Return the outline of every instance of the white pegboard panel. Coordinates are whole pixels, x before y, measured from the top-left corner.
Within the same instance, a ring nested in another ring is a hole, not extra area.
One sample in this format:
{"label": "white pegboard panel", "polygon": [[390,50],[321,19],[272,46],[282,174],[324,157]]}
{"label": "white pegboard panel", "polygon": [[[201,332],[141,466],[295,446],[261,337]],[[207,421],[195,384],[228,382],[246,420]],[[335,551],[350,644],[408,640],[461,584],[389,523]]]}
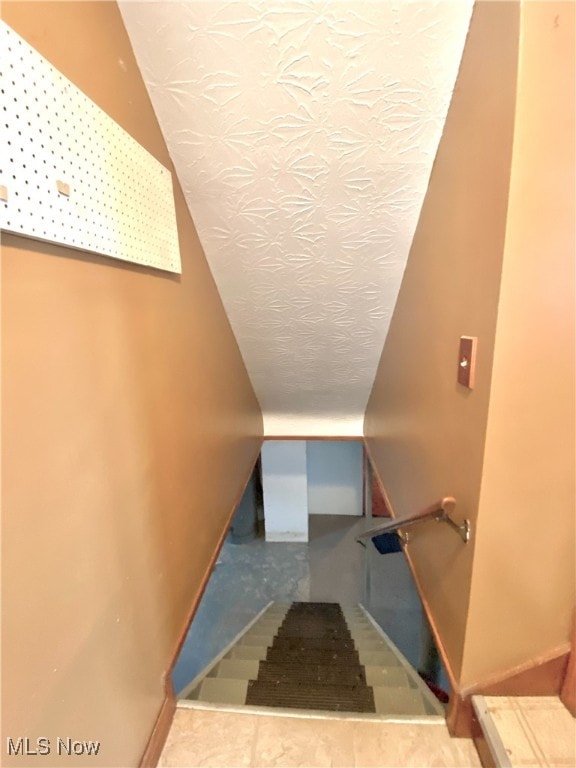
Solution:
{"label": "white pegboard panel", "polygon": [[0,27],[0,68],[2,153],[0,163],[0,227],[6,231],[172,272],[181,273],[180,258],[171,174],[113,120],[2,21]]}

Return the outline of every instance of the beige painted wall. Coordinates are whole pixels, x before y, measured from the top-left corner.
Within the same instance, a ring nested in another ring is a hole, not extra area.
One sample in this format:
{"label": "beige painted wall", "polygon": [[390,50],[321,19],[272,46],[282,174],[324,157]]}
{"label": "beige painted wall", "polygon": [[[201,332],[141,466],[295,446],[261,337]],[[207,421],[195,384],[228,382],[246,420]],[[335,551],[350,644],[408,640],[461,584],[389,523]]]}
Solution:
{"label": "beige painted wall", "polygon": [[[476,521],[480,486],[507,205],[516,81],[519,5],[515,2],[478,2],[475,7],[455,89],[389,333],[384,348],[365,418],[365,435],[376,468],[386,488],[396,515],[420,510],[446,494],[457,497],[457,515]],[[460,676],[475,541],[465,546],[449,527],[432,522],[415,529],[409,548],[456,678]],[[461,334],[479,337],[476,388],[472,392],[456,384],[458,345]]]}
{"label": "beige painted wall", "polygon": [[508,218],[491,392],[468,625],[462,676],[467,685],[495,670],[510,668],[567,642],[575,594],[574,508],[575,442],[575,254],[574,219],[576,208],[575,151],[575,5],[571,2],[530,2],[522,4],[518,94]]}
{"label": "beige painted wall", "polygon": [[[217,542],[256,455],[262,430],[261,414],[178,184],[174,185],[183,268],[182,278],[13,236],[5,236],[2,249],[3,350],[3,494],[2,567],[3,713],[2,764],[6,764],[6,735],[101,740],[100,756],[86,760],[90,765],[127,766],[138,764],[163,698],[162,679]],[[3,3],[3,18],[164,164],[171,165],[115,3]],[[63,757],[16,758],[13,764],[62,764]]]}

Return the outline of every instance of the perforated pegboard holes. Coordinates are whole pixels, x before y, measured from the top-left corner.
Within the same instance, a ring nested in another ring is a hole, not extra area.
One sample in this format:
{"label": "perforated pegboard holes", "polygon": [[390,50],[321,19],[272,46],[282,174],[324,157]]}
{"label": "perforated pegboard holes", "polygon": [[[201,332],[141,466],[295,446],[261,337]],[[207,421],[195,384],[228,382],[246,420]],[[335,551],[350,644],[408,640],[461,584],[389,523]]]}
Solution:
{"label": "perforated pegboard holes", "polygon": [[0,22],[0,89],[1,110],[0,227],[10,232],[168,271],[180,273],[181,267],[171,173],[127,133],[4,23]]}

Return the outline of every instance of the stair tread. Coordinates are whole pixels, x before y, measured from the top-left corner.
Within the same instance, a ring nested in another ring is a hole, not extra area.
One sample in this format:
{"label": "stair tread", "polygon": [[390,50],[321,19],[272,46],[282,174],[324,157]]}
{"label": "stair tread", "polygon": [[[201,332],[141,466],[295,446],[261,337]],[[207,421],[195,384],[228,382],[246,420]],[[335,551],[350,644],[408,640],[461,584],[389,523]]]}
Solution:
{"label": "stair tread", "polygon": [[350,639],[351,634],[348,628],[336,625],[322,626],[312,626],[308,623],[296,623],[292,622],[286,623],[282,626],[278,627],[276,634],[280,637],[292,637],[296,636],[300,637],[319,638]]}
{"label": "stair tread", "polygon": [[211,670],[208,676],[232,679],[254,679],[258,678],[260,660],[256,659],[232,659],[224,658],[217,664],[215,668]]}
{"label": "stair tread", "polygon": [[353,643],[358,650],[375,651],[381,650],[392,654],[392,652],[387,644],[380,638],[376,637],[366,638],[353,638]]}
{"label": "stair tread", "polygon": [[411,688],[398,688],[377,686],[372,689],[374,698],[376,713],[380,714],[403,715],[426,715],[430,713],[421,694],[417,689]]}
{"label": "stair tread", "polygon": [[248,632],[239,639],[238,644],[241,645],[253,645],[269,646],[273,643],[275,635],[273,634],[260,634],[256,633]]}
{"label": "stair tread", "polygon": [[411,681],[409,676],[402,666],[397,666],[386,667],[382,666],[371,666],[369,665],[364,667],[366,683],[373,687],[381,686],[398,687],[403,687],[412,688]]}
{"label": "stair tread", "polygon": [[360,663],[364,665],[375,666],[403,666],[396,655],[384,648],[383,650],[369,650],[361,649],[357,651]]}
{"label": "stair tread", "polygon": [[371,688],[364,686],[310,685],[298,685],[287,683],[271,683],[260,681],[249,681],[245,704],[279,707],[328,710],[335,711],[362,712],[375,713],[374,697]]}
{"label": "stair tread", "polygon": [[212,703],[235,704],[243,705],[246,700],[246,693],[249,681],[243,680],[213,677],[207,677],[202,682],[198,688],[186,698]]}
{"label": "stair tread", "polygon": [[281,648],[268,648],[266,656],[266,660],[280,662],[293,662],[301,664],[332,664],[337,663],[352,664],[356,664],[360,663],[358,652],[354,649],[350,650],[318,649],[298,650],[294,649],[290,650]]}
{"label": "stair tread", "polygon": [[354,641],[350,638],[343,639],[324,637],[281,637],[275,636],[271,645],[275,648],[290,650],[330,650],[334,649],[349,650],[354,650],[355,646]]}
{"label": "stair tread", "polygon": [[334,665],[289,663],[291,662],[278,663],[261,660],[257,677],[258,681],[279,682],[299,682],[317,684],[336,684],[351,685],[366,684],[366,678],[363,668],[359,665]]}
{"label": "stair tread", "polygon": [[265,646],[235,645],[226,655],[224,659],[240,659],[251,660],[258,659],[256,660],[266,659],[269,648]]}

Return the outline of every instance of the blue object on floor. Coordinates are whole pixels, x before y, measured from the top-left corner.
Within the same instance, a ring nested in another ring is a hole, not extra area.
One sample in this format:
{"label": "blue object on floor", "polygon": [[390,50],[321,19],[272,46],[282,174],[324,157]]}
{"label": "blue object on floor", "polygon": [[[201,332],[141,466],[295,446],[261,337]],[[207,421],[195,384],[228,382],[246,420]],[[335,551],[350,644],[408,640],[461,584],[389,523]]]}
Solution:
{"label": "blue object on floor", "polygon": [[380,554],[385,554],[401,552],[402,548],[400,540],[396,533],[384,533],[377,536],[372,537],[372,541]]}

